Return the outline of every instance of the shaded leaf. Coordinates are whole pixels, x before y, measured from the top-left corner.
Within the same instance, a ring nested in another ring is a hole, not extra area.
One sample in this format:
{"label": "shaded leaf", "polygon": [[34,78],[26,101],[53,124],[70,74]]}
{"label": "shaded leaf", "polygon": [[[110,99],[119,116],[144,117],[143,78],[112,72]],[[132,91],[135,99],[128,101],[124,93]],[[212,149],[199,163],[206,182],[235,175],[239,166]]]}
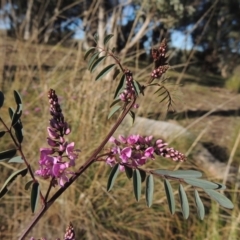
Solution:
{"label": "shaded leaf", "polygon": [[119,172],[119,164],[116,164],[112,169],[108,179],[107,187],[107,191],[110,191],[112,188]]}
{"label": "shaded leaf", "polygon": [[114,100],[118,95],[119,97],[119,95],[122,91],[124,89],[125,83],[125,78],[126,80],[125,74],[123,74],[116,89],[114,96]]}
{"label": "shaded leaf", "polygon": [[16,149],[9,149],[11,150],[7,150],[0,153],[0,160],[7,159],[11,158],[15,156],[17,151]]}
{"label": "shaded leaf", "polygon": [[15,101],[17,105],[22,104],[22,100],[20,94],[16,91],[14,89],[14,95]]}
{"label": "shaded leaf", "polygon": [[84,60],[86,60],[89,55],[95,51],[95,47],[90,47],[92,48],[89,48],[86,52],[84,56]]}
{"label": "shaded leaf", "polygon": [[144,182],[146,178],[146,172],[144,170],[140,169],[138,169],[140,173],[141,178],[141,182]]}
{"label": "shaded leaf", "polygon": [[105,46],[114,35],[112,34],[110,34],[104,37],[104,44]]}
{"label": "shaded leaf", "polygon": [[118,99],[114,100],[110,106],[110,108],[115,105],[119,102],[121,101],[121,99]]}
{"label": "shaded leaf", "polygon": [[102,78],[115,67],[116,64],[112,64],[108,66],[103,69],[97,76],[95,80],[96,80],[96,81],[101,79]]}
{"label": "shaded leaf", "polygon": [[128,167],[129,166],[124,166],[126,175],[128,178],[129,179],[131,179],[133,175],[133,171],[132,168]]}
{"label": "shaded leaf", "polygon": [[121,107],[120,105],[114,105],[116,106],[112,107],[108,116],[108,119],[110,119],[114,113],[118,111]]}
{"label": "shaded leaf", "polygon": [[99,37],[98,33],[95,33],[93,37],[96,42],[98,42],[99,38]]}
{"label": "shaded leaf", "polygon": [[0,138],[4,136],[5,135],[5,131],[0,131]]}
{"label": "shaded leaf", "polygon": [[15,112],[13,115],[12,120],[12,126],[13,126],[18,122],[21,117],[22,113],[22,111],[18,112],[20,113]]}
{"label": "shaded leaf", "polygon": [[115,80],[121,71],[118,69],[116,69],[113,75],[112,80]]}
{"label": "shaded leaf", "polygon": [[231,200],[230,200],[225,196],[214,190],[210,189],[204,189],[204,190],[210,197],[216,201],[222,206],[226,208],[232,209],[234,206]]}
{"label": "shaded leaf", "polygon": [[134,124],[135,120],[135,113],[134,112],[130,110],[128,114],[129,114],[132,119],[132,124]]}
{"label": "shaded leaf", "polygon": [[189,216],[189,205],[188,201],[187,196],[184,189],[182,185],[180,183],[179,188],[179,193],[181,206],[182,212],[184,219],[187,219]]}
{"label": "shaded leaf", "polygon": [[12,119],[14,114],[14,110],[12,108],[8,108],[9,115],[12,121]]}
{"label": "shaded leaf", "polygon": [[142,89],[141,85],[137,82],[138,81],[133,80],[133,84],[135,91],[136,94],[139,95],[141,93]]}
{"label": "shaded leaf", "polygon": [[3,186],[0,191],[0,198],[2,198],[8,191],[8,185],[14,181],[18,175],[21,175],[23,177],[27,174],[28,170],[27,168],[23,169],[17,171],[10,175],[10,176],[5,182]]}
{"label": "shaded leaf", "polygon": [[190,185],[197,187],[199,187],[205,189],[216,189],[218,188],[218,184],[216,184],[212,182],[202,179],[190,178],[185,179],[183,180]]}
{"label": "shaded leaf", "polygon": [[94,72],[94,71],[99,65],[102,61],[105,61],[103,60],[107,57],[105,56],[101,56],[103,57],[99,57],[96,61],[94,61],[90,68],[90,71],[93,72]]}
{"label": "shaded leaf", "polygon": [[197,190],[195,189],[194,191],[195,201],[197,208],[197,212],[200,219],[203,220],[205,215],[205,209],[200,197]]}
{"label": "shaded leaf", "polygon": [[147,176],[146,183],[146,194],[145,192],[146,198],[146,202],[148,207],[151,207],[153,199],[154,185],[153,175],[151,174]]}
{"label": "shaded leaf", "polygon": [[140,173],[138,169],[135,169],[133,172],[133,185],[135,197],[138,202],[140,200],[141,192],[141,177]]}
{"label": "shaded leaf", "polygon": [[93,63],[98,57],[100,53],[101,52],[95,52],[91,57],[88,62],[88,69],[90,70]]}
{"label": "shaded leaf", "polygon": [[202,173],[198,171],[192,170],[178,170],[174,171],[158,169],[159,170],[155,170],[154,173],[159,175],[168,176],[179,178],[198,178],[202,177]]}
{"label": "shaded leaf", "polygon": [[0,108],[3,106],[4,102],[4,95],[2,91],[0,91]]}
{"label": "shaded leaf", "polygon": [[21,156],[17,156],[13,158],[12,158],[7,162],[9,163],[24,163],[24,161]]}
{"label": "shaded leaf", "polygon": [[25,185],[25,190],[29,190],[29,189],[34,181],[32,180],[28,181]]}
{"label": "shaded leaf", "polygon": [[32,185],[31,198],[31,208],[33,214],[36,210],[39,198],[40,188],[39,184],[38,182],[34,182]]}
{"label": "shaded leaf", "polygon": [[17,122],[13,127],[15,131],[15,135],[19,143],[22,143],[23,139],[22,126],[23,125],[19,122]]}
{"label": "shaded leaf", "polygon": [[164,181],[164,186],[168,202],[170,212],[172,213],[170,214],[174,214],[175,212],[175,201],[172,188],[170,183],[166,178]]}

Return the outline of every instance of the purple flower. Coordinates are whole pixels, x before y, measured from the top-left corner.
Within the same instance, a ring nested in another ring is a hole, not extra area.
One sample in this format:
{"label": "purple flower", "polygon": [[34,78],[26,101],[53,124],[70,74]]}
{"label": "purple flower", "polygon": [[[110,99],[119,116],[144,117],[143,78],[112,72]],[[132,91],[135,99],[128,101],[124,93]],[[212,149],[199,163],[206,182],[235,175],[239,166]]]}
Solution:
{"label": "purple flower", "polygon": [[129,158],[130,158],[132,153],[132,149],[129,147],[127,147],[123,149],[120,154],[120,158],[122,159],[122,162],[127,163]]}

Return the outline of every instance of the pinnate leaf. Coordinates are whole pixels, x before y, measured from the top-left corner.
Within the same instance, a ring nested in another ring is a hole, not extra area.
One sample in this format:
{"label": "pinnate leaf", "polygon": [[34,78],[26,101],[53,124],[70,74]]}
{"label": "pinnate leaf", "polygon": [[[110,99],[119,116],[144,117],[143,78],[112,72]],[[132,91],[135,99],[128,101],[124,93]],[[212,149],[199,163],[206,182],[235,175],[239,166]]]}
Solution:
{"label": "pinnate leaf", "polygon": [[106,56],[101,56],[103,57],[99,57],[96,61],[94,61],[90,68],[90,71],[93,72],[94,72],[94,71],[105,58],[106,60]]}
{"label": "pinnate leaf", "polygon": [[105,46],[114,35],[112,34],[110,34],[104,37],[104,44]]}
{"label": "pinnate leaf", "polygon": [[22,104],[22,100],[20,94],[16,91],[14,89],[14,95],[15,101],[17,105]]}
{"label": "pinnate leaf", "polygon": [[5,131],[0,131],[0,138],[4,136],[5,135]]}
{"label": "pinnate leaf", "polygon": [[146,194],[145,192],[146,198],[146,202],[148,207],[151,207],[153,199],[154,187],[154,182],[153,175],[151,174],[147,176],[146,183]]}
{"label": "pinnate leaf", "polygon": [[197,208],[197,212],[200,219],[203,220],[205,215],[205,209],[200,197],[197,190],[195,189],[194,191],[195,201]]}
{"label": "pinnate leaf", "polygon": [[191,178],[187,178],[183,180],[188,184],[193,186],[198,187],[205,189],[218,189],[219,185],[215,183],[202,179]]}
{"label": "pinnate leaf", "polygon": [[175,201],[172,188],[170,183],[166,178],[164,181],[164,186],[168,202],[170,212],[172,213],[170,214],[174,214],[175,212]]}
{"label": "pinnate leaf", "polygon": [[110,64],[110,65],[104,68],[97,76],[95,80],[96,80],[96,81],[101,79],[102,78],[115,67],[116,64]]}
{"label": "pinnate leaf", "polygon": [[39,184],[38,182],[34,182],[32,185],[31,198],[31,208],[33,214],[36,210],[39,198],[40,188]]}
{"label": "pinnate leaf", "polygon": [[2,198],[8,191],[8,185],[14,181],[18,175],[21,175],[23,177],[27,174],[28,170],[29,169],[26,168],[19,170],[10,175],[8,179],[5,182],[3,186],[0,191],[0,198]]}
{"label": "pinnate leaf", "polygon": [[107,191],[110,191],[111,190],[118,175],[119,171],[119,164],[116,164],[112,169],[108,179],[107,187]]}
{"label": "pinnate leaf", "polygon": [[0,91],[0,108],[3,106],[4,102],[4,93],[3,95],[2,91]]}
{"label": "pinnate leaf", "polygon": [[132,168],[128,167],[129,166],[124,166],[126,175],[128,178],[129,179],[131,179],[133,175],[133,171]]}
{"label": "pinnate leaf", "polygon": [[24,161],[21,156],[17,156],[12,158],[7,162],[10,163],[24,163]]}
{"label": "pinnate leaf", "polygon": [[84,60],[86,60],[89,55],[95,51],[95,47],[90,47],[92,48],[89,48],[86,52],[84,56]]}
{"label": "pinnate leaf", "polygon": [[216,201],[222,206],[226,208],[232,209],[234,206],[232,202],[233,201],[231,201],[225,196],[214,190],[210,189],[204,189],[204,190],[210,197]]}
{"label": "pinnate leaf", "polygon": [[184,178],[182,179],[191,178],[200,178],[202,175],[202,173],[198,171],[192,170],[178,170],[174,171],[158,169],[159,170],[155,170],[154,173],[162,176],[169,176],[177,178]]}
{"label": "pinnate leaf", "polygon": [[28,190],[30,188],[34,181],[32,180],[28,181],[25,185],[25,190]]}
{"label": "pinnate leaf", "polygon": [[114,113],[118,111],[121,107],[120,105],[116,105],[112,107],[108,116],[108,119],[110,119]]}
{"label": "pinnate leaf", "polygon": [[186,193],[182,185],[180,183],[179,188],[179,193],[181,206],[182,212],[184,219],[187,219],[189,216],[189,205]]}
{"label": "pinnate leaf", "polygon": [[114,100],[123,90],[125,85],[125,81],[126,77],[125,74],[123,74],[116,89],[114,96]]}
{"label": "pinnate leaf", "polygon": [[91,57],[88,62],[88,69],[91,70],[91,67],[96,59],[97,59],[100,53],[99,52],[95,52]]}
{"label": "pinnate leaf", "polygon": [[133,172],[133,182],[134,194],[137,201],[141,200],[140,199],[141,193],[141,177],[140,173],[138,169],[135,169]]}
{"label": "pinnate leaf", "polygon": [[15,156],[17,151],[16,149],[9,149],[11,150],[7,150],[0,153],[0,160],[6,159],[4,160],[11,158]]}

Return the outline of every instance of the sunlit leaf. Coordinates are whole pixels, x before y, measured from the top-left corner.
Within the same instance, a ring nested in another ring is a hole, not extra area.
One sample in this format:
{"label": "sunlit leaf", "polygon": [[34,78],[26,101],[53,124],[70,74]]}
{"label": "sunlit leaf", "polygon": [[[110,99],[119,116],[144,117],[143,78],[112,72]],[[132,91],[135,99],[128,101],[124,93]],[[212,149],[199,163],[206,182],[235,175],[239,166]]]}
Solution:
{"label": "sunlit leaf", "polygon": [[104,44],[105,46],[114,35],[112,34],[110,34],[104,37]]}
{"label": "sunlit leaf", "polygon": [[123,91],[125,84],[125,74],[123,74],[116,89],[114,96],[114,100],[118,95],[119,97],[119,94]]}
{"label": "sunlit leaf", "polygon": [[14,89],[14,95],[15,101],[17,105],[22,104],[22,100],[20,94],[16,91]]}
{"label": "sunlit leaf", "polygon": [[187,219],[189,216],[189,205],[188,201],[187,196],[184,189],[182,185],[180,183],[179,188],[179,193],[181,206],[182,212],[184,219]]}
{"label": "sunlit leaf", "polygon": [[10,175],[10,176],[5,182],[3,186],[0,191],[0,198],[2,198],[8,191],[8,185],[14,181],[18,175],[21,175],[23,177],[27,174],[28,170],[27,168],[23,169],[17,171]]}
{"label": "sunlit leaf", "polygon": [[118,111],[121,107],[120,105],[116,105],[112,107],[108,116],[108,119],[110,119],[114,113]]}
{"label": "sunlit leaf", "polygon": [[167,198],[170,212],[172,213],[170,214],[174,214],[175,212],[175,201],[172,188],[170,183],[166,178],[164,181],[164,185]]}
{"label": "sunlit leaf", "polygon": [[147,206],[150,207],[151,207],[153,199],[154,185],[153,175],[151,174],[147,176],[146,183],[146,194],[145,192]]}
{"label": "sunlit leaf", "polygon": [[130,180],[132,178],[133,172],[132,168],[128,167],[129,166],[124,166],[126,175]]}
{"label": "sunlit leaf", "polygon": [[218,184],[216,184],[212,182],[202,179],[191,178],[187,178],[183,180],[188,184],[193,186],[198,187],[205,189],[216,189],[218,188]]}
{"label": "sunlit leaf", "polygon": [[110,191],[112,188],[119,172],[119,164],[116,164],[112,169],[108,179],[107,187],[107,191]]}
{"label": "sunlit leaf", "polygon": [[16,137],[19,143],[22,143],[23,139],[22,124],[19,122],[18,122],[12,127],[14,128]]}
{"label": "sunlit leaf", "polygon": [[22,113],[22,111],[18,112],[20,113],[15,112],[12,118],[12,126],[13,126],[18,122],[21,117]]}
{"label": "sunlit leaf", "polygon": [[92,48],[89,48],[86,52],[84,56],[84,60],[86,60],[89,55],[95,51],[95,47],[90,47]]}
{"label": "sunlit leaf", "polygon": [[140,200],[141,192],[141,177],[140,173],[138,169],[135,169],[133,172],[133,185],[135,197],[138,202]]}
{"label": "sunlit leaf", "polygon": [[10,163],[24,163],[24,161],[21,156],[17,156],[12,158],[7,162]]}
{"label": "sunlit leaf", "polygon": [[5,151],[1,152],[0,153],[0,160],[6,159],[4,160],[11,158],[15,156],[17,151],[16,149],[12,149],[8,150]]}
{"label": "sunlit leaf", "polygon": [[31,198],[31,208],[33,214],[36,210],[39,198],[40,188],[39,184],[38,182],[34,182],[32,185]]}
{"label": "sunlit leaf", "polygon": [[108,66],[103,69],[97,76],[95,80],[96,80],[96,81],[101,79],[102,78],[115,67],[116,64],[112,64]]}
{"label": "sunlit leaf", "polygon": [[231,200],[230,200],[225,196],[214,190],[210,189],[204,189],[204,190],[210,197],[216,201],[222,206],[226,208],[232,209],[234,206]]}
{"label": "sunlit leaf", "polygon": [[29,189],[33,183],[34,181],[35,180],[32,180],[28,181],[25,185],[25,190],[29,190]]}
{"label": "sunlit leaf", "polygon": [[101,65],[102,60],[103,62],[105,58],[106,60],[106,56],[101,56],[103,57],[99,57],[95,62],[94,61],[90,68],[90,71],[93,72],[94,72],[94,71],[99,65],[100,63]]}
{"label": "sunlit leaf", "polygon": [[162,176],[169,176],[179,178],[185,178],[183,179],[190,178],[198,178],[202,177],[202,173],[198,171],[192,170],[180,170],[172,171],[168,170],[158,169],[159,170],[155,170],[154,173]]}
{"label": "sunlit leaf", "polygon": [[197,212],[200,219],[203,220],[205,215],[205,209],[200,197],[197,190],[195,189],[194,191],[195,201],[197,208]]}
{"label": "sunlit leaf", "polygon": [[4,102],[4,95],[2,91],[0,91],[0,108],[3,106]]}

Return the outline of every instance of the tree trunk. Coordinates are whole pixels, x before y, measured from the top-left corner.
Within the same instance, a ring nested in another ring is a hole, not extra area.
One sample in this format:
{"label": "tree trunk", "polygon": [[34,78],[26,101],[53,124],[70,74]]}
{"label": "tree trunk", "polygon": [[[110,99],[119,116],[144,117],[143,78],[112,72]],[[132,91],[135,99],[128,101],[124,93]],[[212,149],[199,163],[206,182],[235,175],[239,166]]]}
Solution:
{"label": "tree trunk", "polygon": [[24,34],[23,39],[27,41],[30,39],[30,34],[31,18],[31,13],[33,4],[33,0],[29,0],[28,3],[27,11],[26,14],[25,23]]}

